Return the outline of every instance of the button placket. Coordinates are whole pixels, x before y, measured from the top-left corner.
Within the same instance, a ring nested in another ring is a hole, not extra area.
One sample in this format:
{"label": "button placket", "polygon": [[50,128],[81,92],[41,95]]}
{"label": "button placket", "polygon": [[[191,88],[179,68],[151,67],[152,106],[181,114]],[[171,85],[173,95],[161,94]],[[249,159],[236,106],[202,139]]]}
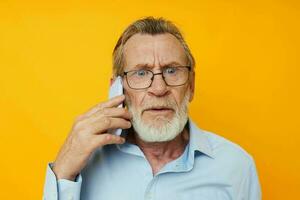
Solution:
{"label": "button placket", "polygon": [[146,189],[145,194],[145,200],[153,200],[154,198],[154,191],[155,183],[157,182],[157,178],[159,177],[153,177],[153,178],[149,183]]}

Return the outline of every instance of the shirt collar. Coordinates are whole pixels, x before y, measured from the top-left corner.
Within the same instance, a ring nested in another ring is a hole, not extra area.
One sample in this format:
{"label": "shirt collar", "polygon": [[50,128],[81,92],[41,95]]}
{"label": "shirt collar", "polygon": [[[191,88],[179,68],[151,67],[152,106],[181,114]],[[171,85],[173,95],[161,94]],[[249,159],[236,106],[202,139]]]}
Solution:
{"label": "shirt collar", "polygon": [[189,143],[190,147],[190,153],[193,153],[193,155],[195,151],[198,151],[212,158],[214,158],[214,156],[212,148],[210,143],[204,132],[199,128],[196,126],[194,122],[190,119],[188,121],[189,132],[190,134],[190,139]]}

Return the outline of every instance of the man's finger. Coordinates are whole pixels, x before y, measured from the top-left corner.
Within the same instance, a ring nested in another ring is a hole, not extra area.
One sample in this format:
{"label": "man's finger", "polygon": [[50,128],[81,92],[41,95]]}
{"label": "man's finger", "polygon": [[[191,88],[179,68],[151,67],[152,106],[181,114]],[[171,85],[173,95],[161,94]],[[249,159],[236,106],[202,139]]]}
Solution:
{"label": "man's finger", "polygon": [[115,107],[121,104],[125,99],[125,95],[121,95],[117,96],[104,102],[102,102],[93,107],[83,115],[87,117],[92,115],[98,111],[104,108],[109,107]]}
{"label": "man's finger", "polygon": [[107,132],[108,129],[118,129],[116,128],[125,129],[129,129],[131,126],[131,122],[122,118],[112,118],[104,117],[106,118],[101,117],[91,123],[91,127],[93,134],[97,134],[105,132]]}
{"label": "man's finger", "polygon": [[102,116],[118,118],[123,118],[128,120],[132,119],[132,115],[128,110],[124,108],[119,108],[114,107],[110,108],[105,108],[96,112],[90,116],[93,117],[98,118],[98,116]]}
{"label": "man's finger", "polygon": [[94,148],[100,147],[108,144],[121,144],[125,142],[125,139],[119,136],[108,133],[104,133],[104,134],[94,136],[92,142],[92,146],[93,144]]}
{"label": "man's finger", "polygon": [[125,95],[120,95],[118,96],[117,96],[105,102],[103,102],[101,106],[104,108],[113,107],[115,107],[121,104],[125,99]]}

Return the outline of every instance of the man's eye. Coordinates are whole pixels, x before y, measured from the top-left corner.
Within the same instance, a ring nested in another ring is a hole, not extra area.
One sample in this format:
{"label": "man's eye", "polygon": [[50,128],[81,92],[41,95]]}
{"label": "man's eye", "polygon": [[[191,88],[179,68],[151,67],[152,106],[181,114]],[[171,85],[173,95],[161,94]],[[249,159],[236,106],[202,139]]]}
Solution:
{"label": "man's eye", "polygon": [[165,73],[168,74],[175,74],[177,70],[175,67],[169,67],[165,69]]}
{"label": "man's eye", "polygon": [[145,70],[138,70],[136,73],[136,75],[142,77],[142,76],[146,76],[147,75],[147,71]]}

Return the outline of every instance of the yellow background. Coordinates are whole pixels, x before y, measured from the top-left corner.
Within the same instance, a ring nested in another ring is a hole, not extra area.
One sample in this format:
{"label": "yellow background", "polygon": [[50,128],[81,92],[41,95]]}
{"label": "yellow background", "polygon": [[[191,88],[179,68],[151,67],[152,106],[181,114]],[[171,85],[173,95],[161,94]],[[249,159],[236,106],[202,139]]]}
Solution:
{"label": "yellow background", "polygon": [[299,58],[299,1],[283,0],[237,1],[233,0],[171,1],[153,1],[149,2],[112,0],[108,1],[12,1],[0,0],[0,140],[1,164],[0,199],[41,199],[47,162],[52,161],[70,130],[75,117],[99,102],[106,100],[111,72],[111,54],[114,46],[123,29],[135,19],[150,15],[165,17],[173,21],[181,28],[197,62],[196,71],[196,95],[190,111],[192,117],[202,128],[219,134],[239,144],[255,157],[263,192],[263,199],[278,200],[295,199],[299,196],[300,164],[299,148],[300,144],[299,113]]}

